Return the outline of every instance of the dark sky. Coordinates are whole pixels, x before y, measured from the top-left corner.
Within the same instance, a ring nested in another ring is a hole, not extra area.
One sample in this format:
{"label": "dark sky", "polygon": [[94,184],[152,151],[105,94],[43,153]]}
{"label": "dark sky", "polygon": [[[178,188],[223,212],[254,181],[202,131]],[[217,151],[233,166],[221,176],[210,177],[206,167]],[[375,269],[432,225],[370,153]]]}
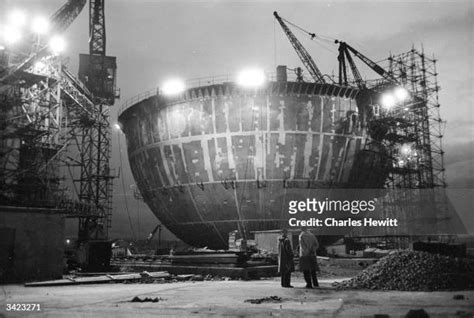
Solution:
{"label": "dark sky", "polygon": [[[474,1],[412,1],[408,0],[390,1],[295,1],[287,0],[231,1],[227,0],[199,1],[106,0],[107,54],[118,57],[118,85],[121,90],[121,96],[112,112],[112,121],[116,120],[117,110],[128,98],[155,87],[171,75],[185,79],[235,73],[245,66],[258,66],[272,72],[278,63],[292,67],[302,65],[272,14],[277,10],[282,17],[316,34],[344,40],[376,62],[387,58],[390,52],[397,54],[422,45],[427,54],[434,54],[439,61],[438,66],[440,91],[441,115],[447,122],[443,142],[446,153],[445,160],[446,174],[451,199],[472,233],[474,233],[474,116],[473,112],[474,62]],[[126,195],[135,233],[140,232],[139,237],[143,237],[158,223],[146,206],[133,198],[130,187],[134,182],[129,170],[124,136],[114,131],[112,165],[119,168],[118,141],[121,141],[123,180],[115,179],[114,200],[113,236],[130,236],[131,232],[125,207]],[[65,33],[68,44],[66,55],[70,57],[70,69],[77,71],[78,53],[88,53],[88,6]],[[328,43],[322,44],[306,39],[303,34],[293,29],[296,35],[312,55],[322,72],[329,74],[337,70],[337,45]],[[14,7],[50,15],[66,1],[58,0],[0,0],[0,13]],[[375,74],[367,72],[364,76],[371,78]]]}

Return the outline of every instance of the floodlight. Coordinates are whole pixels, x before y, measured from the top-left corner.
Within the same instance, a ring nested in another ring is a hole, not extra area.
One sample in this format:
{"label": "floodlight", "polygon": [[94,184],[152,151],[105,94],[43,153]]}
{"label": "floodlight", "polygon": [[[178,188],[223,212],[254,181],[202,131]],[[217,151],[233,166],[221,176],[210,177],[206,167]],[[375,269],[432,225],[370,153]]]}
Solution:
{"label": "floodlight", "polygon": [[162,85],[161,90],[164,95],[175,95],[180,93],[184,91],[185,89],[185,83],[182,81],[178,79],[172,79],[167,81]]}
{"label": "floodlight", "polygon": [[122,129],[122,127],[119,123],[115,123],[114,126],[115,129],[120,130]]}
{"label": "floodlight", "polygon": [[398,102],[402,102],[406,100],[409,96],[409,91],[402,87],[398,87],[394,90],[394,94]]}
{"label": "floodlight", "polygon": [[408,144],[403,144],[400,149],[400,153],[405,156],[410,156],[412,153],[412,149],[410,145]]}
{"label": "floodlight", "polygon": [[18,9],[11,12],[8,17],[8,22],[12,25],[18,27],[19,27],[23,26],[26,22],[26,13]]}
{"label": "floodlight", "polygon": [[50,39],[49,44],[50,48],[53,53],[53,54],[57,55],[64,51],[66,44],[63,38],[59,36],[54,36]]}
{"label": "floodlight", "polygon": [[33,19],[31,26],[32,31],[40,35],[43,35],[47,33],[49,29],[50,25],[48,19],[45,18],[41,16],[38,16]]}
{"label": "floodlight", "polygon": [[265,75],[263,71],[259,69],[248,69],[241,72],[240,72],[237,78],[237,82],[240,86],[247,87],[258,87],[264,84],[265,80]]}
{"label": "floodlight", "polygon": [[7,44],[13,44],[19,41],[20,40],[22,36],[20,31],[18,28],[11,26],[7,26],[3,31],[3,36],[6,43]]}
{"label": "floodlight", "polygon": [[393,95],[389,93],[385,93],[382,97],[381,104],[382,102],[382,107],[384,107],[386,109],[391,109],[396,104],[396,100],[394,96]]}

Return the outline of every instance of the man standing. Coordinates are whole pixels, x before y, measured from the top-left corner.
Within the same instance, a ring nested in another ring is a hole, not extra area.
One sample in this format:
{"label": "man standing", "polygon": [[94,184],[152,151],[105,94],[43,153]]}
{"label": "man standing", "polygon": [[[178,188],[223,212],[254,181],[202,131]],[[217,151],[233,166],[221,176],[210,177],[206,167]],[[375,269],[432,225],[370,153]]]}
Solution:
{"label": "man standing", "polygon": [[286,229],[282,229],[281,234],[278,238],[278,270],[281,276],[281,286],[286,288],[290,288],[294,287],[290,285],[291,278],[291,274],[294,270],[294,263],[293,259],[294,257],[290,239],[288,238]]}
{"label": "man standing", "polygon": [[318,280],[317,281],[316,271],[318,267],[317,263],[316,252],[319,246],[317,238],[307,229],[306,230],[302,229],[302,231],[299,237],[299,250],[300,270],[303,272],[306,283],[306,288],[312,289],[314,287],[319,287]]}

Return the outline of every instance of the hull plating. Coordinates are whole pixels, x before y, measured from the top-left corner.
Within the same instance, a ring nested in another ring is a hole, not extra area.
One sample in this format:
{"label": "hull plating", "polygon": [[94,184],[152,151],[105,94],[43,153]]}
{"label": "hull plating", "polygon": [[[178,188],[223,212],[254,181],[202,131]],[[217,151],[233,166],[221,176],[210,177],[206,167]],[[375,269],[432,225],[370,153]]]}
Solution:
{"label": "hull plating", "polygon": [[[182,240],[192,245],[222,248],[226,246],[228,233],[238,228],[244,236],[255,230],[269,230],[287,227],[289,201],[310,198],[336,199],[330,189],[345,187],[379,187],[381,178],[371,178],[377,174],[377,159],[362,155],[366,137],[364,119],[364,105],[356,105],[357,90],[335,86],[303,83],[274,83],[261,90],[243,91],[231,84],[216,85],[191,89],[181,96],[172,99],[156,96],[141,101],[125,110],[119,118],[127,139],[129,159],[133,175],[145,201],[160,221]],[[320,234],[338,234],[333,232]]]}

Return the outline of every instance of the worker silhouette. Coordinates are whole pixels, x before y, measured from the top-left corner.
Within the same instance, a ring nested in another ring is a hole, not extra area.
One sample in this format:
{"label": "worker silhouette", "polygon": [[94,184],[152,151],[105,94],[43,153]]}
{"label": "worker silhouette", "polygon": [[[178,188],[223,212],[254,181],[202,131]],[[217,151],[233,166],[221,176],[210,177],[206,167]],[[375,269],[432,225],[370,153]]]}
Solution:
{"label": "worker silhouette", "polygon": [[281,276],[281,286],[285,288],[294,288],[291,285],[291,273],[295,270],[294,262],[293,258],[294,258],[291,242],[289,238],[287,229],[282,229],[281,234],[278,238],[278,270]]}
{"label": "worker silhouette", "polygon": [[307,229],[301,229],[301,232],[299,236],[299,254],[300,270],[303,272],[306,283],[306,288],[311,289],[314,287],[319,287],[316,272],[318,268],[316,252],[319,246],[317,238]]}

